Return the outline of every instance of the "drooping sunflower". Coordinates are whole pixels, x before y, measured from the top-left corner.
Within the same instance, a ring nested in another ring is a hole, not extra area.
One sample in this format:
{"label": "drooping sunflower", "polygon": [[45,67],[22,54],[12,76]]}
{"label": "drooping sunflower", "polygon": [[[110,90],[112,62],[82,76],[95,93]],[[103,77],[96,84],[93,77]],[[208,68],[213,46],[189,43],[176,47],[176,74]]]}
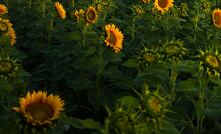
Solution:
{"label": "drooping sunflower", "polygon": [[144,92],[140,101],[141,101],[141,105],[144,113],[144,115],[145,113],[150,120],[155,122],[160,120],[166,117],[166,113],[171,110],[167,109],[169,108],[170,103],[168,99],[169,97],[164,95],[161,93],[160,92],[161,86],[158,86],[157,89],[153,89],[155,90],[151,92],[149,89],[149,86],[145,86]]}
{"label": "drooping sunflower", "polygon": [[174,0],[155,0],[154,4],[154,8],[156,8],[158,10],[163,14],[169,10],[169,9],[173,7],[173,4]]}
{"label": "drooping sunflower", "polygon": [[215,79],[220,78],[221,68],[221,54],[219,54],[218,50],[216,50],[210,49],[205,51],[199,50],[200,54],[196,57],[199,57],[200,59],[200,71],[206,71],[209,77],[213,79]]}
{"label": "drooping sunflower", "polygon": [[152,64],[155,64],[160,62],[160,54],[158,53],[158,49],[146,48],[145,46],[144,49],[139,50],[138,55],[139,67],[141,70],[145,70],[146,67]]}
{"label": "drooping sunflower", "polygon": [[45,125],[52,124],[52,121],[58,118],[61,111],[62,109],[63,111],[64,102],[58,95],[54,95],[52,94],[48,95],[47,92],[42,91],[38,91],[38,92],[33,91],[32,93],[28,92],[26,96],[27,97],[24,97],[20,98],[20,107],[14,107],[13,109],[17,112],[21,113],[26,118],[27,122],[35,126],[38,125]]}
{"label": "drooping sunflower", "polygon": [[107,24],[106,26],[105,24],[106,35],[107,35],[105,40],[106,46],[109,46],[113,48],[116,53],[117,53],[122,50],[123,46],[122,47],[123,43],[123,39],[124,37],[121,31],[113,24]]}
{"label": "drooping sunflower", "polygon": [[85,11],[82,9],[78,9],[80,10],[75,10],[74,14],[77,20],[77,22],[81,20],[80,19],[84,18],[85,16]]}
{"label": "drooping sunflower", "polygon": [[54,7],[55,5],[55,10],[56,8],[57,12],[62,19],[65,19],[66,17],[66,10],[64,9],[62,4],[58,2],[55,2]]}
{"label": "drooping sunflower", "polygon": [[10,45],[13,46],[16,42],[16,34],[13,28],[11,28],[7,34],[8,34],[10,41]]}
{"label": "drooping sunflower", "polygon": [[142,2],[146,4],[150,2],[150,0],[142,0]]}
{"label": "drooping sunflower", "polygon": [[144,12],[144,10],[142,6],[140,5],[135,5],[132,7],[134,15],[139,16],[143,14]]}
{"label": "drooping sunflower", "polygon": [[0,30],[2,33],[6,33],[10,31],[11,28],[12,30],[12,25],[9,20],[0,18]]}
{"label": "drooping sunflower", "polygon": [[184,46],[184,45],[183,41],[174,38],[170,39],[167,38],[163,43],[162,41],[162,46],[161,50],[162,56],[164,59],[164,61],[173,62],[177,62],[183,59],[185,55],[186,55],[188,51]]}
{"label": "drooping sunflower", "polygon": [[216,28],[221,28],[221,11],[218,7],[218,9],[215,9],[212,14],[212,18],[214,26],[218,27]]}
{"label": "drooping sunflower", "polygon": [[97,21],[98,17],[98,15],[95,7],[93,6],[89,6],[89,7],[86,12],[85,15],[85,19],[87,23],[87,24],[94,23]]}
{"label": "drooping sunflower", "polygon": [[0,15],[2,15],[8,13],[8,10],[6,6],[2,4],[0,4]]}
{"label": "drooping sunflower", "polygon": [[12,59],[8,57],[0,57],[0,78],[5,80],[15,77],[18,70],[18,65],[15,60]]}

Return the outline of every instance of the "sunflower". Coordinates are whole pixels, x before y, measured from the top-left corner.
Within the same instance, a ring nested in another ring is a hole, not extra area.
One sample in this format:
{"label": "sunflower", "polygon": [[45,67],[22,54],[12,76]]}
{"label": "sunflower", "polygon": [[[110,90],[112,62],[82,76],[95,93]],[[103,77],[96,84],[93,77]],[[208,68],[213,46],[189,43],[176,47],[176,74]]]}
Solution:
{"label": "sunflower", "polygon": [[180,7],[178,8],[179,12],[179,15],[183,17],[187,17],[189,15],[187,13],[189,9],[188,10],[188,5],[185,3],[181,3]]}
{"label": "sunflower", "polygon": [[0,15],[2,15],[8,13],[7,7],[5,5],[1,4],[0,5]]}
{"label": "sunflower", "polygon": [[138,16],[142,15],[144,12],[144,11],[141,5],[134,5],[133,8],[133,13]]}
{"label": "sunflower", "polygon": [[111,134],[127,134],[125,133],[130,134],[134,134],[134,131],[135,127],[134,129],[135,124],[133,120],[127,112],[123,111],[116,111],[112,113],[111,114],[106,120],[106,123],[108,127],[108,132]]}
{"label": "sunflower", "polygon": [[183,41],[182,41],[178,39],[173,38],[169,40],[167,39],[162,43],[161,54],[162,52],[162,57],[163,57],[165,61],[172,62],[177,62],[183,59],[183,57],[187,54],[187,50],[184,46]]}
{"label": "sunflower", "polygon": [[77,20],[77,22],[80,21],[81,18],[84,18],[85,14],[85,11],[83,9],[79,9],[79,11],[77,10],[75,10],[74,14]]}
{"label": "sunflower", "polygon": [[218,27],[216,28],[221,28],[221,11],[218,7],[218,9],[215,9],[212,14],[212,18],[214,26]]}
{"label": "sunflower", "polygon": [[0,31],[4,33],[5,33],[9,32],[12,27],[12,25],[9,20],[0,18]]}
{"label": "sunflower", "polygon": [[5,80],[8,79],[15,77],[18,70],[18,65],[15,60],[12,59],[8,57],[0,57],[0,78]]}
{"label": "sunflower", "polygon": [[20,107],[16,107],[12,108],[17,112],[20,112],[26,118],[27,122],[35,126],[37,125],[41,125],[52,124],[52,121],[56,119],[59,115],[61,110],[63,110],[64,103],[59,96],[51,94],[47,96],[47,92],[41,91],[35,92],[35,91],[31,93],[29,91],[26,96],[27,97],[24,97],[20,98]]}
{"label": "sunflower", "polygon": [[8,34],[10,41],[10,45],[13,46],[16,42],[16,34],[13,28],[9,28],[11,29],[9,30]]}
{"label": "sunflower", "polygon": [[160,93],[161,87],[162,86],[158,86],[156,90],[155,88],[153,92],[152,93],[149,89],[149,86],[146,85],[144,89],[144,92],[140,101],[141,101],[141,104],[144,114],[146,114],[149,119],[153,121],[158,121],[163,118],[165,118],[166,114],[169,110],[168,108],[170,103],[168,99],[168,96],[166,96]]}
{"label": "sunflower", "polygon": [[85,19],[87,23],[87,24],[94,23],[97,21],[98,15],[95,7],[93,6],[89,6],[89,7],[86,12],[85,15]]}
{"label": "sunflower", "polygon": [[156,64],[156,63],[160,62],[160,54],[158,53],[158,49],[146,48],[145,46],[144,49],[139,50],[138,54],[139,68],[140,66],[141,70],[145,70],[146,67],[152,64]]}
{"label": "sunflower", "polygon": [[219,50],[215,50],[211,49],[210,50],[206,50],[206,51],[199,50],[200,54],[200,55],[196,56],[200,58],[200,71],[204,71],[203,70],[207,72],[208,76],[214,79],[220,78],[221,66],[221,56],[218,51]]}
{"label": "sunflower", "polygon": [[121,50],[122,50],[123,39],[124,37],[121,31],[113,24],[107,24],[109,25],[105,25],[106,34],[107,36],[105,40],[106,46],[108,46],[112,47],[115,51],[117,53]]}
{"label": "sunflower", "polygon": [[150,2],[150,0],[142,0],[142,2],[146,4]]}
{"label": "sunflower", "polygon": [[57,2],[54,3],[56,4],[54,4],[57,11],[59,15],[62,19],[65,19],[66,17],[66,12],[61,3]]}
{"label": "sunflower", "polygon": [[155,0],[154,4],[154,8],[155,8],[161,12],[163,14],[167,11],[172,7],[173,7],[173,4],[174,0]]}

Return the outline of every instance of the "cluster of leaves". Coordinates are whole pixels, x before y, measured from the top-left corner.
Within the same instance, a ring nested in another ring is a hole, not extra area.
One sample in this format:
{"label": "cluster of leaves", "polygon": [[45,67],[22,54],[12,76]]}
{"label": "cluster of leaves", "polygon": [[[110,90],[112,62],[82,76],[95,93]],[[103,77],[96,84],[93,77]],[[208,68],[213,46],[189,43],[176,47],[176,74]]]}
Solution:
{"label": "cluster of leaves", "polygon": [[[0,80],[0,94],[1,100],[0,113],[0,121],[4,123],[0,127],[0,133],[50,133],[54,134],[67,133],[111,133],[122,134],[126,133],[145,134],[149,134],[153,133],[162,134],[169,133],[174,134],[185,133],[183,134],[217,133],[221,133],[221,83],[220,79],[210,79],[205,70],[200,70],[200,61],[197,57],[200,49],[216,48],[218,52],[221,51],[220,45],[221,39],[221,30],[213,25],[212,18],[212,11],[221,6],[221,4],[215,1],[203,0],[173,1],[173,7],[167,12],[162,14],[154,8],[153,1],[145,3],[141,0],[129,0],[125,1],[121,0],[79,0],[61,1],[66,11],[67,18],[63,19],[60,18],[54,6],[55,0],[40,0],[36,1],[32,0],[5,0],[3,3],[9,8],[9,16],[17,35],[17,41],[14,48],[0,48],[10,56],[19,59],[19,62],[27,72],[23,71],[13,80]],[[45,90],[48,92],[58,94],[65,101],[65,109],[58,120],[53,125],[47,126],[35,127],[27,123],[23,117],[13,111],[12,107],[18,105],[20,96],[24,96],[27,92],[34,89]],[[139,64],[145,64],[139,61],[143,56],[144,49],[158,49],[165,46],[171,41],[164,41],[171,38],[180,40],[187,51],[183,57],[177,61],[168,60],[169,57],[163,53],[158,54],[164,58],[161,61],[142,66],[146,68],[141,70]],[[142,90],[148,84],[153,95],[159,86],[164,95],[159,97],[167,96],[168,105],[160,119],[151,116],[153,114],[144,114],[150,107],[142,109],[148,98]],[[123,45],[123,50],[117,54],[109,47],[105,46],[105,25],[110,23],[115,24],[122,32],[124,36]],[[108,2],[103,9],[99,12],[97,22],[89,25],[77,20],[75,16],[75,11],[81,9],[87,10],[89,6],[97,6],[103,2]],[[135,7],[141,8],[142,12],[136,12]],[[221,66],[221,61],[217,59],[219,66]],[[162,46],[163,41],[167,44]]]}

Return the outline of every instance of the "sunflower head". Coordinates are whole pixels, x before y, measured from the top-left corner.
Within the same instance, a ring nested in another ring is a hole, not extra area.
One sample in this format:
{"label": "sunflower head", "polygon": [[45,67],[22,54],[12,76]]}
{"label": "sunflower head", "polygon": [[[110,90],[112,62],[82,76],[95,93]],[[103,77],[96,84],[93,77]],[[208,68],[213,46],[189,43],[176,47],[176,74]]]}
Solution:
{"label": "sunflower head", "polygon": [[12,25],[9,20],[4,19],[0,18],[0,30],[3,35],[3,33],[7,33],[11,30],[9,29],[12,29]]}
{"label": "sunflower head", "polygon": [[155,0],[154,4],[154,8],[161,12],[163,14],[169,10],[169,9],[173,7],[173,4],[174,0]]}
{"label": "sunflower head", "polygon": [[143,14],[144,12],[144,10],[142,6],[140,5],[134,5],[132,8],[132,10],[135,16],[139,16]]}
{"label": "sunflower head", "polygon": [[15,60],[11,59],[8,57],[0,57],[0,78],[5,80],[15,77],[18,70],[18,65]]}
{"label": "sunflower head", "polygon": [[35,92],[35,91],[31,93],[29,91],[26,96],[27,97],[24,97],[20,98],[20,107],[14,107],[13,109],[17,112],[19,112],[26,118],[27,122],[35,126],[38,125],[43,125],[52,124],[52,121],[56,119],[59,115],[61,110],[63,110],[64,103],[59,96],[51,94],[47,96],[47,92],[41,91]]}
{"label": "sunflower head", "polygon": [[62,4],[59,2],[55,2],[55,4],[54,5],[57,12],[60,17],[60,18],[65,19],[66,17],[66,13],[65,9],[64,9]]}
{"label": "sunflower head", "polygon": [[221,28],[221,11],[218,7],[218,9],[213,10],[212,17],[213,23],[215,27],[220,28]]}
{"label": "sunflower head", "polygon": [[2,4],[0,4],[0,15],[2,15],[8,13],[8,10],[6,6]]}
{"label": "sunflower head", "polygon": [[218,50],[215,50],[211,49],[209,50],[204,51],[200,50],[199,52],[201,53],[197,56],[200,58],[200,71],[206,71],[209,77],[215,79],[220,78],[221,66],[221,56],[218,52]]}
{"label": "sunflower head", "polygon": [[97,21],[98,17],[97,11],[95,7],[93,6],[89,6],[89,7],[86,12],[85,15],[85,19],[87,23],[88,24],[95,23]]}
{"label": "sunflower head", "polygon": [[116,53],[117,53],[122,50],[123,39],[124,37],[121,31],[113,24],[107,24],[109,25],[105,25],[106,34],[106,38],[105,40],[106,46],[109,46],[113,48]]}
{"label": "sunflower head", "polygon": [[85,11],[82,9],[78,9],[80,10],[75,10],[74,15],[76,18],[78,23],[81,19],[85,18]]}
{"label": "sunflower head", "polygon": [[201,8],[205,13],[209,13],[211,10],[212,3],[210,1],[206,0],[201,0]]}
{"label": "sunflower head", "polygon": [[166,116],[165,114],[169,111],[169,105],[170,103],[168,99],[168,96],[166,96],[160,93],[161,86],[158,86],[156,90],[155,88],[153,92],[152,93],[149,89],[149,86],[145,86],[143,95],[140,101],[141,101],[141,104],[144,114],[146,114],[146,115],[149,120],[158,121]]}
{"label": "sunflower head", "polygon": [[166,39],[162,44],[161,52],[164,59],[169,62],[177,62],[183,59],[183,57],[187,54],[187,50],[184,46],[183,42],[174,38],[173,38],[170,40]]}
{"label": "sunflower head", "polygon": [[181,3],[180,7],[179,8],[179,15],[183,17],[184,17],[188,16],[187,11],[188,13],[188,5],[185,3]]}
{"label": "sunflower head", "polygon": [[123,110],[123,108],[121,107],[115,108],[115,111],[111,112],[109,109],[108,107],[107,109],[108,113],[108,117],[105,120],[106,130],[108,134],[134,134],[134,127],[135,125],[134,116],[129,113],[129,111]]}
{"label": "sunflower head", "polygon": [[138,54],[139,68],[140,66],[141,70],[145,70],[146,67],[152,64],[155,64],[160,62],[160,54],[158,53],[158,49],[146,48],[145,46],[144,49],[139,50]]}

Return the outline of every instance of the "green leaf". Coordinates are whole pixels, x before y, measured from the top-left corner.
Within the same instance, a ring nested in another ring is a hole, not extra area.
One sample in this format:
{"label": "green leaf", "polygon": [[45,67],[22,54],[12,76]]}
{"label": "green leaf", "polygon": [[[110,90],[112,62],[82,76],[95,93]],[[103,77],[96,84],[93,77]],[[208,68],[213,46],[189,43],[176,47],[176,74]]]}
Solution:
{"label": "green leaf", "polygon": [[173,124],[167,121],[163,121],[160,123],[162,123],[159,129],[156,129],[156,133],[154,134],[181,134],[176,128]]}
{"label": "green leaf", "polygon": [[128,60],[122,64],[124,66],[130,68],[137,68],[138,64],[138,61],[134,59],[130,59]]}
{"label": "green leaf", "polygon": [[188,94],[188,95],[193,96],[195,96],[199,90],[200,87],[199,82],[198,80],[193,78],[189,78],[189,79],[184,81],[180,81],[177,85],[177,86],[176,90],[179,92],[189,93]]}

